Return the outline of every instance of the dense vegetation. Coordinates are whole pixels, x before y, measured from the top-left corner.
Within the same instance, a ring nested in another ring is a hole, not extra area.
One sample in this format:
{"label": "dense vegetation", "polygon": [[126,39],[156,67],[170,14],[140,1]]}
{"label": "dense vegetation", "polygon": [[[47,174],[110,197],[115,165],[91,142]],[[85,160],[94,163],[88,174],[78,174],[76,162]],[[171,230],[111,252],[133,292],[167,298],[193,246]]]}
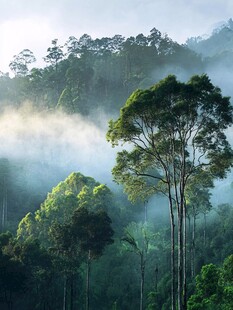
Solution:
{"label": "dense vegetation", "polygon": [[214,180],[225,178],[232,165],[232,151],[224,132],[232,124],[232,109],[229,98],[222,95],[221,90],[213,85],[207,75],[202,74],[221,67],[226,52],[231,60],[231,45],[221,45],[222,50],[209,49],[209,54],[202,52],[212,46],[218,35],[224,42],[225,36],[233,38],[232,24],[230,20],[226,25],[217,31],[208,40],[191,38],[185,46],[177,44],[154,28],[147,37],[141,34],[135,37],[125,38],[119,35],[109,38],[93,39],[86,34],[78,39],[71,36],[62,47],[55,38],[44,57],[47,67],[28,69],[35,61],[33,53],[27,48],[14,57],[9,65],[15,77],[3,72],[0,77],[0,102],[2,114],[6,108],[18,110],[29,101],[32,106],[30,113],[45,112],[49,114],[60,111],[66,115],[81,114],[84,118],[102,126],[101,119],[118,117],[117,121],[111,121],[107,137],[115,145],[118,141],[131,142],[135,149],[127,148],[118,154],[113,172],[115,181],[124,185],[127,197],[121,188],[100,183],[91,176],[85,176],[78,171],[66,176],[58,168],[56,172],[45,162],[36,163],[27,159],[15,160],[11,153],[0,160],[0,214],[1,218],[0,253],[0,308],[9,310],[54,309],[72,310],[76,309],[115,310],[148,309],[232,309],[233,298],[232,259],[233,240],[232,235],[233,209],[228,198],[218,205],[214,199]]}
{"label": "dense vegetation", "polygon": [[174,42],[169,38],[163,35],[156,29],[152,29],[148,36],[140,34],[136,37],[125,38],[119,35],[110,38],[92,39],[87,33],[78,39],[70,37],[63,47],[58,44],[58,40],[53,40],[44,59],[49,65],[42,69],[34,68],[29,71],[28,67],[34,62],[33,53],[27,50],[23,51],[12,60],[10,67],[16,78],[10,79],[6,74],[2,74],[0,86],[2,104],[17,106],[28,100],[32,102],[37,108],[48,109],[61,109],[69,113],[80,113],[86,115],[98,109],[113,113],[117,112],[132,91],[139,87],[148,87],[169,73],[170,66],[174,67],[175,73],[181,72],[188,77],[193,73],[202,73],[202,59],[189,49]]}

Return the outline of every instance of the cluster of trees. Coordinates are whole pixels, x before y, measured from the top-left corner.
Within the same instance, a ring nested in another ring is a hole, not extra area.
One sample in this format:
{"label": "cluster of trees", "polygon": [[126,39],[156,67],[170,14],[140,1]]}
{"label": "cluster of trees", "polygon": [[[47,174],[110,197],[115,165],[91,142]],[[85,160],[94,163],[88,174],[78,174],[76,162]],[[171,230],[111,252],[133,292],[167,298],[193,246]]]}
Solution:
{"label": "cluster of trees", "polygon": [[[13,57],[9,67],[14,74],[14,78],[10,78],[8,73],[0,73],[0,97],[1,105],[10,105],[17,106],[29,100],[37,107],[45,109],[61,109],[68,113],[90,114],[95,110],[103,110],[109,113],[117,113],[130,94],[137,88],[147,88],[171,73],[186,81],[191,75],[206,72],[213,75],[222,74],[221,67],[230,74],[232,67],[232,51],[233,33],[231,19],[225,26],[214,31],[208,39],[196,38],[189,38],[185,45],[179,45],[154,27],[148,35],[139,34],[135,37],[126,38],[120,35],[93,39],[86,33],[78,39],[71,35],[62,47],[56,39],[52,40],[51,45],[47,50],[43,59],[47,66],[43,68],[31,68],[36,60],[32,51],[25,49]],[[231,94],[230,85],[228,90]]]}
{"label": "cluster of trees", "polygon": [[[169,219],[161,214],[161,208],[166,208],[164,201],[156,200],[147,206],[147,222],[144,215],[144,204],[140,203],[132,205],[121,194],[113,193],[104,185],[75,172],[54,188],[37,211],[29,213],[19,223],[17,235],[7,232],[0,234],[0,299],[1,309],[77,309],[149,309],[171,309],[171,290],[170,260]],[[224,204],[206,215],[206,223],[201,215],[202,210],[196,210],[196,232],[194,240],[188,239],[187,243],[188,309],[209,309],[217,299],[219,309],[231,309],[223,306],[232,303],[231,291],[232,281],[230,272],[232,257],[232,230],[233,210],[232,206]],[[193,240],[195,242],[196,254],[193,262],[191,258],[192,254]],[[221,265],[228,256],[228,263],[222,272]],[[203,266],[204,270],[197,276],[195,285],[195,277]],[[191,220],[190,231],[194,227]],[[209,288],[212,282],[213,288]],[[206,244],[203,248],[204,240]]]}
{"label": "cluster of trees", "polygon": [[[171,237],[171,308],[176,310],[176,299],[178,303],[178,310],[187,308],[187,257],[186,245],[187,241],[186,220],[189,207],[187,198],[189,193],[191,206],[196,209],[195,203],[191,202],[193,194],[197,200],[195,187],[202,191],[201,186],[210,187],[214,178],[224,178],[232,165],[233,152],[224,132],[233,122],[233,110],[228,97],[223,97],[219,88],[214,87],[206,75],[194,76],[186,84],[177,81],[175,76],[170,76],[146,90],[137,90],[129,98],[121,110],[120,117],[115,121],[110,121],[107,138],[114,146],[120,143],[131,144],[133,148],[118,153],[116,165],[112,171],[116,181],[125,185],[128,193],[137,190],[136,195],[140,195],[149,187],[153,193],[160,192],[167,197],[170,215]],[[208,202],[208,192],[204,191],[203,195],[199,196]],[[193,257],[196,250],[193,246]],[[174,288],[177,280],[177,290]],[[200,198],[199,203],[204,205]],[[177,239],[174,238],[177,231]],[[175,266],[177,256],[177,268]]]}
{"label": "cluster of trees", "polygon": [[[56,308],[73,309],[77,306],[89,309],[97,306],[102,309],[131,309],[132,307],[141,309],[194,309],[210,307],[218,300],[218,309],[225,309],[231,300],[232,284],[225,275],[232,256],[227,257],[222,270],[213,265],[213,258],[218,263],[231,254],[230,222],[233,215],[233,209],[227,205],[219,206],[218,215],[207,224],[207,215],[212,207],[210,200],[214,178],[224,178],[232,165],[232,150],[224,132],[233,122],[232,114],[233,110],[228,97],[223,97],[219,88],[215,87],[206,75],[192,77],[187,83],[178,82],[175,76],[169,76],[149,89],[136,91],[130,96],[116,121],[110,121],[107,138],[114,146],[121,142],[132,146],[118,153],[113,173],[116,182],[123,184],[128,195],[132,201],[140,200],[139,207],[156,194],[162,194],[167,200],[170,222],[170,230],[168,218],[159,225],[157,220],[147,214],[147,208],[141,211],[143,215],[139,221],[133,212],[127,216],[128,203],[119,206],[120,198],[114,197],[108,187],[78,173],[73,173],[64,181],[58,184],[35,212],[29,212],[19,223],[16,236],[4,232],[1,237],[2,270],[0,274],[1,292],[0,301],[10,309],[15,305],[20,309],[35,307],[39,309],[49,309],[56,304]],[[2,159],[2,219],[4,219],[7,178],[7,161]],[[194,291],[194,278],[203,265],[211,262],[212,264],[203,267],[196,279],[196,290]],[[219,228],[215,236],[211,235],[212,224]],[[224,234],[220,232],[221,225],[216,226],[217,220],[224,224]],[[215,284],[209,288],[207,283],[215,277]],[[202,220],[198,219],[199,214],[205,215]],[[218,239],[220,235],[224,240],[220,240],[220,249]],[[106,245],[110,246],[108,251],[104,252]],[[130,267],[135,260],[135,268]],[[21,298],[24,293],[28,298]],[[93,282],[91,275],[96,278]],[[53,299],[55,293],[57,298]]]}
{"label": "cluster of trees", "polygon": [[[106,211],[109,206],[111,198],[111,193],[107,186],[96,182],[92,178],[73,173],[65,181],[58,184],[48,196],[36,214],[28,213],[19,224],[17,236],[13,237],[10,233],[2,233],[1,238],[2,259],[1,278],[1,301],[8,305],[8,309],[13,309],[13,304],[15,300],[18,309],[34,308],[43,309],[59,308],[68,309],[73,309],[76,295],[74,291],[75,277],[84,261],[87,265],[86,280],[86,309],[89,309],[90,281],[90,270],[91,262],[101,256],[106,245],[113,243],[113,230],[111,226],[111,220]],[[51,296],[52,291],[61,288],[58,281],[63,281],[63,295],[58,293],[59,298],[55,301]],[[30,289],[30,296],[20,302],[17,297],[28,291]],[[17,281],[10,277],[12,272]],[[82,298],[78,298],[79,302],[85,303]]]}
{"label": "cluster of trees", "polygon": [[220,86],[224,92],[228,95],[233,96],[231,84],[232,77],[233,61],[233,22],[231,18],[230,20],[214,30],[210,36],[206,37],[198,37],[190,38],[186,41],[187,47],[194,51],[202,57],[204,65],[204,72],[207,72],[218,86]]}
{"label": "cluster of trees", "polygon": [[133,37],[125,38],[120,35],[116,35],[112,38],[92,39],[89,35],[85,34],[78,39],[70,37],[63,47],[59,45],[57,39],[53,40],[43,60],[48,64],[45,68],[38,68],[28,69],[36,59],[30,50],[25,49],[13,58],[9,66],[16,77],[11,78],[6,74],[2,74],[0,78],[0,100],[2,104],[9,104],[17,106],[26,101],[30,101],[37,107],[48,109],[61,109],[68,113],[80,113],[86,115],[98,109],[116,113],[133,90],[139,87],[148,87],[168,74],[171,67],[175,74],[182,74],[186,78],[195,73],[202,73],[202,59],[185,46],[181,46],[154,28],[147,37],[142,34]]}
{"label": "cluster of trees", "polygon": [[[175,310],[214,309],[232,309],[232,233],[233,207],[227,204],[212,208],[211,195],[215,179],[224,179],[232,167],[233,153],[225,132],[233,124],[233,110],[229,98],[223,96],[220,89],[212,84],[207,75],[195,75],[186,83],[178,81],[175,75],[171,75],[160,81],[161,77],[172,71],[184,79],[194,73],[203,72],[207,61],[189,49],[174,42],[153,28],[149,36],[140,35],[126,39],[118,35],[111,38],[93,39],[85,34],[80,39],[71,36],[63,48],[54,39],[44,59],[48,66],[42,69],[28,67],[35,61],[33,53],[27,49],[15,56],[9,66],[16,76],[12,78],[3,73],[0,78],[0,100],[3,105],[19,106],[28,100],[41,109],[60,109],[67,113],[90,114],[99,109],[108,112],[114,117],[125,100],[118,119],[110,121],[106,139],[114,146],[119,144],[127,146],[117,154],[113,175],[116,182],[122,184],[129,200],[121,190],[114,193],[107,186],[79,173],[73,173],[50,191],[42,186],[43,176],[38,175],[35,184],[24,184],[24,178],[18,172],[24,166],[4,159],[0,159],[0,209],[1,223],[0,248],[0,303],[2,309],[64,309],[106,309]],[[51,177],[51,185],[59,181]]]}
{"label": "cluster of trees", "polygon": [[196,289],[194,294],[190,298],[188,304],[188,309],[193,310],[219,309],[231,310],[233,306],[233,301],[232,297],[233,291],[233,268],[232,270],[233,262],[233,255],[231,255],[225,259],[223,265],[220,267],[213,264],[209,264],[202,267],[200,274],[196,278]]}
{"label": "cluster of trees", "polygon": [[228,21],[221,26],[215,29],[214,30],[211,36],[207,37],[209,38],[195,37],[189,38],[186,42],[188,47],[190,48],[199,54],[200,54],[206,57],[213,57],[220,56],[221,54],[225,56],[229,53],[230,54],[232,54],[233,35],[233,20],[229,19]]}

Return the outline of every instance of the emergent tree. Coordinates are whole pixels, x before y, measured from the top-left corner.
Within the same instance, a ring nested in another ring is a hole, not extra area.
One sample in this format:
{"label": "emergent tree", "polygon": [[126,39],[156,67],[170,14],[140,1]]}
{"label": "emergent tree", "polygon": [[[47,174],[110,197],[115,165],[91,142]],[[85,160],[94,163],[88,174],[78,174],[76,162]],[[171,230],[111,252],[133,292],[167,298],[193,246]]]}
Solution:
{"label": "emergent tree", "polygon": [[233,111],[228,97],[223,97],[219,88],[214,86],[206,75],[194,76],[186,83],[178,82],[175,76],[169,76],[149,89],[143,90],[137,90],[130,96],[121,110],[119,118],[115,121],[111,120],[109,124],[109,130],[107,134],[107,139],[114,146],[121,142],[126,143],[128,148],[118,153],[113,173],[115,180],[126,185],[137,177],[146,181],[149,179],[154,180],[155,190],[159,190],[168,197],[171,223],[171,238],[172,302],[172,309],[175,309],[175,263],[174,214],[173,210],[176,209],[178,232],[178,256],[177,277],[178,282],[177,297],[179,310],[186,309],[186,291],[185,248],[186,232],[185,225],[186,207],[185,190],[191,176],[201,171],[209,172],[214,177],[224,178],[232,163],[233,154],[224,132],[233,122],[232,115]]}
{"label": "emergent tree", "polygon": [[31,64],[36,61],[36,59],[33,53],[33,52],[28,49],[25,49],[18,54],[19,55],[14,55],[13,59],[10,63],[9,65],[10,69],[14,72],[15,76],[26,76],[28,73],[29,72],[28,65]]}

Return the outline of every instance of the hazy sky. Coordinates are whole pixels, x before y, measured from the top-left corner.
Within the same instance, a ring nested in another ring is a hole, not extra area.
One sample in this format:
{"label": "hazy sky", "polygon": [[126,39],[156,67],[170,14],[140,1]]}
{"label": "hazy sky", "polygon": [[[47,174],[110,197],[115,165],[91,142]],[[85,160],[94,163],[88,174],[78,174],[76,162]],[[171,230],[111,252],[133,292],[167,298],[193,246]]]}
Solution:
{"label": "hazy sky", "polygon": [[154,27],[180,43],[184,43],[188,37],[201,35],[207,33],[219,22],[227,20],[233,16],[233,0],[0,0],[0,71],[6,72],[9,71],[8,65],[13,56],[26,48],[30,49],[39,61],[46,55],[47,48],[51,45],[51,41],[56,38],[61,45],[72,35],[78,38],[85,33],[89,34],[94,38],[121,34],[125,36],[136,35],[140,33],[149,34],[150,30]]}

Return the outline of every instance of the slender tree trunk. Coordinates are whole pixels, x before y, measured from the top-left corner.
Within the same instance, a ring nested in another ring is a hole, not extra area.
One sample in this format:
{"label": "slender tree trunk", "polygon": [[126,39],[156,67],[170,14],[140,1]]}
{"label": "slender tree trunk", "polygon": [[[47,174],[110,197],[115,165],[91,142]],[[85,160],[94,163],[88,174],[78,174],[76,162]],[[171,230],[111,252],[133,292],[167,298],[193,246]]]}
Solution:
{"label": "slender tree trunk", "polygon": [[204,230],[203,234],[204,244],[204,248],[206,245],[206,224],[207,226],[206,217],[206,213],[204,213]]}
{"label": "slender tree trunk", "polygon": [[158,266],[157,264],[155,271],[155,290],[157,293],[158,285]]}
{"label": "slender tree trunk", "polygon": [[204,262],[206,262],[206,235],[207,219],[205,211],[204,214],[204,224],[203,239],[204,248],[203,252],[204,258]]}
{"label": "slender tree trunk", "polygon": [[144,223],[146,224],[148,220],[148,211],[147,213],[148,210],[147,205],[147,201],[144,201]]}
{"label": "slender tree trunk", "polygon": [[192,234],[192,262],[191,275],[194,279],[195,275],[195,265],[196,257],[195,259],[196,250],[195,246],[196,230],[196,216],[194,213],[193,217],[193,221]]}
{"label": "slender tree trunk", "polygon": [[126,62],[125,69],[126,67],[125,75],[126,85],[126,89],[127,93],[130,93],[129,80],[130,82],[131,74],[131,61],[130,56],[128,50],[126,53]]}
{"label": "slender tree trunk", "polygon": [[[185,152],[185,148],[182,147],[182,155],[179,181],[177,183],[176,176],[176,169],[174,172],[174,176],[175,182],[174,182],[176,194],[176,199],[178,216],[178,310],[186,310],[186,252],[186,212],[185,189],[185,179],[186,171]],[[175,187],[179,185],[179,189]]]}
{"label": "slender tree trunk", "polygon": [[192,237],[191,224],[191,220],[189,215],[188,217],[188,240],[187,238],[188,242],[188,246],[189,260],[188,259],[189,263],[189,267],[186,269],[188,269],[188,273],[191,277],[192,271]]}
{"label": "slender tree trunk", "polygon": [[65,274],[64,278],[64,282],[63,295],[63,310],[66,310],[66,303],[67,289],[67,277]]}
{"label": "slender tree trunk", "polygon": [[144,253],[143,252],[140,256],[141,263],[140,261],[141,269],[141,277],[140,292],[140,310],[143,310],[143,305],[144,307],[143,303],[144,287],[145,271]]}
{"label": "slender tree trunk", "polygon": [[73,306],[74,294],[74,290],[73,283],[74,285],[74,281],[73,277],[74,279],[73,275],[71,275],[70,282],[70,310],[73,310]]}
{"label": "slender tree trunk", "polygon": [[178,210],[178,310],[183,310],[183,206],[180,206]]}
{"label": "slender tree trunk", "polygon": [[86,282],[86,310],[89,310],[89,301],[90,285],[90,273],[91,257],[91,252],[90,250],[88,251],[87,266]]}
{"label": "slender tree trunk", "polygon": [[183,272],[183,306],[184,310],[186,310],[187,300],[187,263],[187,236],[186,217],[187,213],[186,206],[186,202],[184,202],[184,218],[183,235]]}
{"label": "slender tree trunk", "polygon": [[175,288],[175,274],[176,276],[175,269],[175,231],[174,216],[172,203],[172,199],[170,193],[169,194],[169,203],[170,221],[170,227],[171,233],[170,231],[171,237],[171,306],[172,310],[175,310],[176,308]]}
{"label": "slender tree trunk", "polygon": [[3,180],[3,187],[2,192],[3,190],[2,205],[2,217],[1,221],[2,231],[4,231],[6,226],[7,216],[7,189],[6,182],[6,178],[4,175]]}

